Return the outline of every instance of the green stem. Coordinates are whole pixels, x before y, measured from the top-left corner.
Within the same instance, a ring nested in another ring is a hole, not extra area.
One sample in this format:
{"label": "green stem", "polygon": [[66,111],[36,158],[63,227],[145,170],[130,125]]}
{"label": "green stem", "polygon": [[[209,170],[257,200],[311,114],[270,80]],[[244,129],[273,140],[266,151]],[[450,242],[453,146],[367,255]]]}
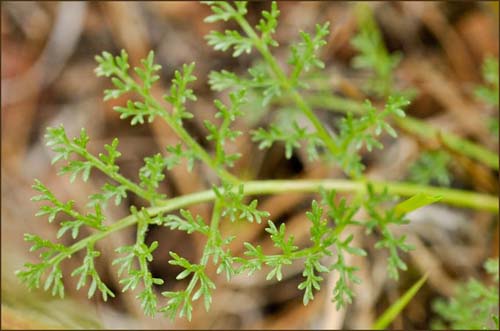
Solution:
{"label": "green stem", "polygon": [[[395,124],[400,128],[427,140],[436,140],[440,139],[447,147],[458,153],[480,162],[495,170],[499,170],[499,159],[498,155],[483,147],[451,133],[445,132],[430,125],[418,119],[407,116],[403,118],[393,117]],[[362,103],[329,94],[309,95],[306,100],[312,107],[320,107],[330,111],[351,112],[362,115],[365,111]]]}
{"label": "green stem", "polygon": [[[460,207],[465,207],[475,209],[492,211],[498,214],[498,197],[477,193],[460,190],[444,188],[400,182],[378,181],[369,181],[377,191],[387,187],[389,193],[408,197],[420,193],[431,195],[439,195],[443,197],[442,202]],[[365,180],[354,181],[348,180],[322,179],[324,180],[276,180],[256,181],[246,182],[244,185],[245,194],[271,194],[293,192],[316,192],[321,187],[328,190],[335,190],[339,192],[366,193],[367,189]]]}
{"label": "green stem", "polygon": [[128,76],[116,70],[115,75],[130,86],[133,86],[135,90],[138,94],[161,114],[161,116],[182,141],[191,149],[195,151],[200,160],[206,163],[212,170],[216,172],[221,179],[234,184],[239,182],[239,179],[223,168],[219,167],[217,161],[211,157],[205,149],[201,146],[196,141],[184,128],[182,124],[178,124],[160,103],[146,91],[140,87],[136,81]]}
{"label": "green stem", "polygon": [[221,218],[222,206],[220,200],[216,200],[214,204],[211,221],[209,235],[207,240],[207,244],[205,247],[200,263],[201,265],[205,265],[208,263],[208,259],[210,255],[211,248],[212,248],[217,235],[219,230],[219,223]]}
{"label": "green stem", "polygon": [[[216,161],[220,169],[224,166],[223,162],[224,156],[224,141],[225,137],[221,138],[223,139],[215,139],[216,145],[216,149],[215,153],[216,157]],[[225,117],[219,129],[219,131],[221,134],[226,131],[229,127],[231,123],[229,118]]]}
{"label": "green stem", "polygon": [[[388,189],[389,193],[407,197],[412,196],[418,193],[443,196],[441,202],[456,206],[488,211],[498,214],[499,208],[498,197],[489,195],[460,190],[397,182],[370,181],[375,190]],[[273,194],[299,192],[318,192],[321,187],[328,190],[334,190],[341,192],[363,194],[367,192],[366,181],[362,180],[356,181],[338,179],[325,179],[321,180],[277,180],[249,181],[244,183],[244,195]],[[214,200],[216,196],[213,190],[206,190],[174,198],[161,202],[159,206],[147,208],[148,215],[153,216],[179,209],[184,207]],[[110,234],[123,229],[136,223],[137,219],[134,215],[130,215],[113,224],[105,231],[96,233],[70,246],[64,255],[69,256],[86,247],[88,243],[97,241],[106,237]],[[218,221],[211,223],[211,228],[218,226]],[[54,258],[61,258],[57,254]]]}
{"label": "green stem", "polygon": [[416,119],[409,117],[408,117],[395,120],[396,124],[401,128],[430,140],[441,140],[446,146],[454,151],[454,152],[465,155],[488,166],[493,169],[498,170],[499,168],[499,159],[498,155],[481,146],[459,137],[453,134],[444,132]]}
{"label": "green stem", "polygon": [[[137,221],[138,223],[136,235],[136,247],[139,247],[140,244],[145,242],[145,236],[149,225],[146,219],[138,216]],[[138,261],[144,285],[147,287],[148,277],[148,264],[146,258],[144,254],[135,254]]]}
{"label": "green stem", "polygon": [[219,166],[217,160],[213,159],[206,151],[203,147],[201,147],[187,131],[180,125],[176,123],[166,111],[162,117],[170,126],[174,131],[186,144],[189,147],[196,152],[196,155],[204,162],[214,171],[218,174],[219,177],[225,181],[235,184],[239,182],[239,179],[233,175],[223,168]]}
{"label": "green stem", "polygon": [[154,200],[150,192],[140,187],[140,186],[124,177],[117,172],[111,171],[107,165],[98,158],[93,155],[86,150],[80,147],[75,144],[71,143],[72,146],[77,153],[92,163],[93,166],[120,184],[126,187],[130,191],[143,198],[149,201]]}

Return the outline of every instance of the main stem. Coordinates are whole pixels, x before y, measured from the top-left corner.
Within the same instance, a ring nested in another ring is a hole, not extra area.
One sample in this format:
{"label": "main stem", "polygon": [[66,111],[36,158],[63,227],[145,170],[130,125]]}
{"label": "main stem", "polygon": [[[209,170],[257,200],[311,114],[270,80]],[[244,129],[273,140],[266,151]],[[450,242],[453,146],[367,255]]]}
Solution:
{"label": "main stem", "polygon": [[[419,193],[442,196],[441,203],[446,203],[455,206],[488,211],[498,214],[499,210],[499,204],[498,197],[489,195],[459,190],[398,182],[370,181],[376,191],[380,191],[386,188],[390,194],[408,197]],[[336,179],[325,179],[321,180],[274,180],[250,181],[242,183],[245,195],[258,195],[300,192],[318,192],[322,188],[339,192],[363,194],[367,192],[366,182],[362,180],[357,181]],[[214,200],[216,196],[213,190],[207,190],[174,198],[161,202],[159,206],[146,209],[150,216],[166,213],[192,205]],[[72,245],[65,254],[69,256],[86,247],[88,243],[95,242],[106,237],[110,234],[137,223],[137,218],[133,215],[129,215],[113,224],[105,231],[94,234]]]}

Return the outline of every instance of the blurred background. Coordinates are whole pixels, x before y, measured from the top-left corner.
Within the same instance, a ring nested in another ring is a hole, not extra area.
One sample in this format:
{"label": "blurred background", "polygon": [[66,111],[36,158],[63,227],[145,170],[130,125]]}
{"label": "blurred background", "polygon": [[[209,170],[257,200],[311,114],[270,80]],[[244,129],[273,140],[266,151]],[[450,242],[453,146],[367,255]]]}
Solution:
{"label": "blurred background", "polygon": [[[1,164],[2,326],[6,328],[275,328],[368,328],[379,315],[425,272],[430,272],[427,283],[392,326],[399,329],[427,329],[434,317],[430,304],[435,298],[451,296],[457,283],[470,277],[485,278],[481,267],[486,258],[498,255],[498,224],[489,213],[469,211],[437,205],[426,208],[412,216],[412,223],[401,229],[417,249],[404,256],[409,268],[398,283],[386,277],[386,254],[373,248],[373,243],[367,236],[357,243],[368,251],[370,257],[353,261],[361,268],[362,285],[354,286],[356,299],[348,308],[338,312],[330,301],[333,279],[329,279],[308,307],[302,305],[302,294],[296,287],[301,281],[301,265],[289,267],[282,282],[265,281],[265,274],[235,279],[230,283],[219,277],[210,313],[196,304],[192,323],[181,320],[171,322],[160,316],[153,319],[144,316],[134,293],[120,294],[116,270],[111,266],[114,248],[132,242],[135,229],[124,230],[102,243],[98,268],[107,283],[118,295],[105,304],[98,299],[87,300],[85,291],[75,291],[75,277],[66,277],[68,299],[60,300],[38,292],[28,293],[12,274],[27,261],[36,261],[36,255],[28,253],[29,246],[21,240],[26,231],[50,238],[55,236],[57,226],[34,216],[38,206],[29,200],[34,194],[31,188],[34,178],[40,179],[63,201],[74,199],[84,207],[88,195],[98,190],[104,180],[97,175],[86,183],[76,180],[72,185],[50,165],[51,155],[43,140],[46,127],[63,123],[70,137],[85,127],[91,138],[90,151],[98,152],[115,137],[120,137],[120,169],[127,177],[136,179],[144,158],[177,141],[175,135],[161,123],[132,127],[111,109],[127,100],[102,102],[103,90],[109,87],[108,80],[96,78],[94,56],[104,51],[116,54],[122,48],[128,51],[133,66],[151,50],[155,50],[157,62],[162,65],[161,78],[155,88],[160,92],[168,89],[174,71],[184,63],[196,62],[197,81],[192,85],[199,99],[189,107],[196,117],[186,125],[196,138],[206,136],[203,119],[214,114],[213,99],[221,96],[210,90],[206,79],[209,71],[224,69],[242,73],[257,57],[256,53],[234,59],[231,54],[213,51],[203,38],[212,29],[222,30],[230,25],[204,23],[203,19],[211,13],[207,6],[194,2],[1,2]],[[487,56],[498,58],[498,2],[369,2],[389,51],[402,53],[403,57],[396,73],[398,86],[415,90],[415,99],[407,111],[410,115],[479,143],[494,151],[498,150],[498,141],[486,128],[485,121],[499,111],[475,99],[473,91],[482,82],[481,65]],[[325,88],[353,99],[364,98],[358,87],[366,77],[350,66],[356,52],[349,41],[358,32],[353,2],[283,2],[276,39],[281,43],[274,53],[283,64],[287,59],[286,45],[298,39],[298,30],[312,31],[316,23],[331,21],[331,35],[320,56],[326,64],[328,77]],[[247,138],[235,146],[245,155],[234,170],[242,177],[263,179],[280,178],[333,178],[341,176],[341,172],[306,160],[301,152],[286,161],[281,145],[261,152]],[[367,157],[367,170],[374,179],[405,180],[409,168],[421,152],[431,148],[410,134],[402,132],[398,140],[387,140],[385,149]],[[156,251],[151,270],[155,276],[164,278],[171,288],[186,286],[174,280],[177,270],[167,264],[170,249],[191,260],[198,259],[203,239],[154,227],[148,234],[148,241],[159,240],[161,249]],[[306,194],[290,194],[264,198],[259,205],[271,213],[271,218],[283,222],[299,241],[306,240],[305,213],[313,196]],[[451,186],[498,195],[498,173],[456,155],[451,164]],[[192,174],[179,167],[168,174],[162,189],[171,197],[207,188],[207,169],[198,166]],[[241,228],[232,252],[239,253],[242,241],[251,241],[272,249],[260,226]],[[111,219],[126,217],[130,205],[141,204],[132,197],[123,204],[106,211]],[[269,119],[265,114],[251,114],[238,126],[245,132]],[[270,5],[262,1],[249,4],[250,21],[256,22],[261,11]],[[206,219],[211,205],[200,205],[192,208]],[[65,267],[71,271],[82,257],[76,255]]]}

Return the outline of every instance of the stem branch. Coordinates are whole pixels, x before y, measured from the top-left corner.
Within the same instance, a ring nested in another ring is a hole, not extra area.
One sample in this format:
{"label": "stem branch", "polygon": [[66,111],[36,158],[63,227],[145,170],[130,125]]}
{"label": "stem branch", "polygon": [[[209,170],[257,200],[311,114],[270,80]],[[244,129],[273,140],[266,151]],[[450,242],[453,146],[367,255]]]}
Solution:
{"label": "stem branch", "polygon": [[178,124],[175,120],[157,100],[146,91],[143,90],[136,81],[128,76],[116,71],[115,73],[122,81],[126,82],[129,86],[133,86],[135,91],[145,100],[161,114],[161,118],[165,120],[165,121],[183,142],[191,149],[195,151],[200,160],[204,162],[224,180],[233,183],[237,183],[239,182],[238,178],[233,175],[223,168],[219,167],[217,162],[207,152],[204,148],[200,146],[198,142],[186,131],[182,125]]}
{"label": "stem branch", "polygon": [[325,128],[309,106],[304,100],[302,96],[294,89],[289,80],[266,45],[259,37],[243,16],[236,14],[235,19],[244,31],[252,41],[258,51],[259,51],[284,90],[288,92],[298,107],[314,126],[318,134],[324,142],[329,150],[334,155],[338,155],[339,149],[335,143],[331,135]]}
{"label": "stem branch", "polygon": [[[482,146],[460,137],[452,133],[446,132],[415,118],[408,116],[401,118],[393,116],[392,118],[398,127],[426,140],[439,140],[447,147],[458,153],[480,162],[495,170],[499,170],[499,159],[498,155]],[[313,107],[321,107],[328,111],[351,112],[355,114],[362,114],[365,112],[363,103],[329,94],[317,94],[306,97],[306,101]]]}
{"label": "stem branch", "polygon": [[[406,197],[419,193],[442,196],[441,202],[456,206],[488,211],[498,214],[499,210],[498,197],[489,195],[460,190],[397,182],[370,181],[375,190],[381,190],[386,187],[390,193]],[[367,192],[366,181],[361,180],[355,181],[338,179],[325,179],[321,180],[274,180],[250,181],[243,183],[245,195],[288,193],[297,192],[318,192],[321,187],[328,190],[334,190],[341,192],[363,194]],[[184,207],[214,200],[216,196],[213,190],[206,190],[173,198],[159,203],[159,206],[147,208],[147,212],[151,216],[169,212]],[[105,231],[96,233],[70,246],[64,254],[69,256],[86,247],[88,243],[97,241],[113,233],[136,223],[137,219],[134,215],[130,215],[113,224]],[[212,227],[219,223],[211,223]]]}

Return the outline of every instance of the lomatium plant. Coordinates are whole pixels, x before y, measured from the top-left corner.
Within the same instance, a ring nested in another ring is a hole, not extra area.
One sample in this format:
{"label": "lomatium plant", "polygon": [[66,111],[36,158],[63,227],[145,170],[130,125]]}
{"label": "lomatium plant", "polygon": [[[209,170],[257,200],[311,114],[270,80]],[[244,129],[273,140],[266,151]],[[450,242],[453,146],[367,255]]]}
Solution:
{"label": "lomatium plant", "polygon": [[[346,228],[365,227],[367,235],[377,233],[376,248],[388,250],[388,275],[397,280],[400,271],[408,269],[400,254],[412,249],[404,235],[399,236],[390,230],[395,226],[407,223],[406,213],[436,201],[462,207],[498,212],[498,201],[496,197],[465,191],[400,182],[374,181],[365,177],[359,149],[376,150],[384,147],[378,138],[385,133],[395,138],[398,134],[389,122],[396,118],[404,119],[409,100],[401,93],[388,94],[383,108],[377,108],[367,100],[356,112],[348,111],[342,119],[332,125],[320,120],[304,93],[309,87],[307,77],[325,67],[318,55],[329,32],[329,23],[319,24],[313,33],[300,32],[299,41],[290,45],[288,65],[280,65],[271,50],[279,45],[273,37],[278,24],[279,10],[274,1],[255,27],[247,21],[247,2],[207,2],[213,12],[205,22],[232,21],[238,25],[238,30],[213,31],[205,38],[216,51],[231,51],[234,58],[253,52],[260,54],[260,60],[243,76],[224,70],[209,74],[209,83],[214,91],[230,90],[228,102],[214,100],[217,111],[214,121],[206,121],[208,149],[190,134],[184,123],[193,117],[188,104],[198,99],[189,84],[195,80],[195,63],[185,64],[174,75],[170,89],[162,98],[172,107],[165,108],[152,94],[152,87],[159,79],[160,65],[155,64],[153,51],[142,62],[142,66],[131,69],[125,49],[115,56],[105,51],[97,58],[96,74],[110,79],[114,88],[104,91],[104,101],[132,94],[135,98],[114,109],[133,126],[164,120],[177,135],[181,143],[165,147],[163,152],[145,158],[136,183],[122,175],[116,161],[121,155],[117,137],[96,156],[86,150],[90,138],[84,128],[77,137],[68,137],[63,126],[47,128],[46,143],[55,153],[52,163],[60,165],[59,174],[67,174],[71,182],[79,179],[86,181],[97,171],[109,178],[99,191],[89,196],[86,211],[75,208],[75,201],[61,201],[38,179],[33,187],[39,194],[32,200],[45,202],[36,216],[46,216],[51,223],[64,214],[56,237],[71,236],[73,244],[67,246],[28,233],[24,239],[33,244],[30,251],[41,251],[39,263],[28,263],[16,274],[30,288],[42,288],[62,297],[65,289],[61,263],[81,251],[87,252],[80,265],[70,275],[78,278],[77,289],[87,288],[89,298],[99,292],[103,300],[116,296],[101,278],[95,267],[100,255],[95,243],[127,227],[137,227],[135,244],[118,248],[113,263],[117,268],[122,291],[135,291],[146,315],[164,314],[172,319],[178,316],[192,319],[193,301],[202,300],[209,311],[216,285],[207,272],[207,265],[214,265],[217,274],[223,274],[228,282],[237,275],[265,270],[268,279],[282,280],[288,265],[299,263],[303,265],[303,280],[297,287],[303,291],[303,304],[309,304],[328,273],[338,273],[331,297],[339,310],[353,301],[353,286],[360,282],[356,266],[348,263],[348,255],[366,256],[366,251],[353,245],[353,235],[345,236]],[[227,144],[243,134],[232,125],[242,116],[250,93],[264,107],[281,98],[289,100],[310,125],[304,126],[293,120],[288,126],[275,123],[256,128],[249,134],[261,150],[279,142],[285,145],[285,157],[290,159],[295,149],[305,146],[310,160],[320,160],[343,170],[345,179],[245,181],[230,170],[242,154],[228,152]],[[147,245],[145,239],[149,227],[154,225],[206,236],[206,242],[198,260],[193,262],[172,251],[168,263],[183,268],[176,278],[189,280],[185,289],[158,293],[157,285],[176,280],[155,278],[148,267],[154,251],[164,249],[155,241]],[[307,216],[311,244],[301,248],[287,232],[285,224],[278,224],[269,219],[269,213],[259,209],[259,201],[248,197],[288,192],[317,192],[322,199],[313,200]],[[181,196],[170,197],[157,192],[166,172],[181,164],[185,159],[190,171],[197,163],[204,163],[214,174],[210,189]],[[271,255],[260,246],[245,241],[243,255],[235,256],[228,246],[236,236],[222,236],[220,222],[267,222],[266,232],[279,253]],[[105,210],[110,203],[118,205],[131,195],[142,198],[144,205],[130,207],[130,215],[120,220],[105,219]],[[188,211],[187,207],[203,202],[213,202],[211,219],[205,219]],[[384,79],[378,92],[384,95],[391,87],[390,71],[396,60],[389,58],[390,65],[379,70]],[[367,67],[372,59],[362,56],[357,59],[358,67]],[[369,35],[356,40],[358,47],[368,47]]]}

